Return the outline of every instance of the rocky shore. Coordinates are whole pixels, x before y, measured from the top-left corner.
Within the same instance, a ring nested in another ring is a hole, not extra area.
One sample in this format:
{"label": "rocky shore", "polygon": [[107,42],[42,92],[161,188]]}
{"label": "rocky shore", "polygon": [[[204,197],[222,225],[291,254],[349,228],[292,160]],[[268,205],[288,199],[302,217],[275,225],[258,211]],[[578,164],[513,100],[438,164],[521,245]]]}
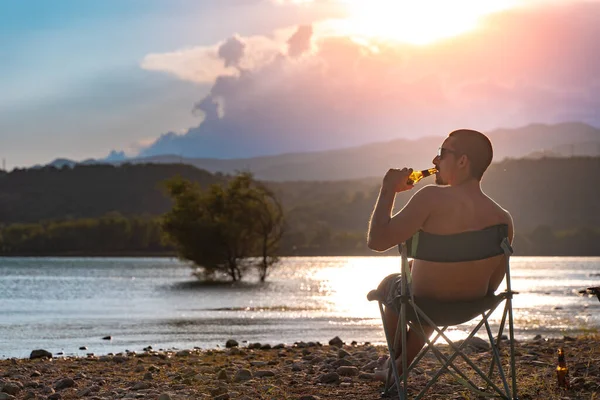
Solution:
{"label": "rocky shore", "polygon": [[[328,344],[298,342],[293,345],[263,345],[255,343],[240,347],[234,340],[228,341],[222,350],[208,350],[156,351],[147,347],[143,353],[129,353],[101,356],[90,355],[84,358],[64,357],[57,358],[42,350],[32,352],[30,359],[0,360],[0,400],[25,399],[152,399],[156,400],[201,399],[292,399],[296,400],[327,399],[381,399],[382,384],[373,380],[373,373],[381,357],[386,354],[386,348],[368,344],[344,343],[336,337]],[[575,338],[549,339],[540,338],[516,343],[519,399],[600,399],[600,336],[594,335]],[[470,393],[449,374],[445,374],[424,398],[431,399],[471,399],[484,398]],[[415,392],[423,388],[434,373],[438,361],[428,354],[408,380]],[[558,389],[555,376],[556,352],[559,347],[564,348],[570,373],[570,389]],[[468,344],[467,352],[486,369],[491,352],[480,340]],[[447,346],[439,345],[442,351],[447,352]]]}

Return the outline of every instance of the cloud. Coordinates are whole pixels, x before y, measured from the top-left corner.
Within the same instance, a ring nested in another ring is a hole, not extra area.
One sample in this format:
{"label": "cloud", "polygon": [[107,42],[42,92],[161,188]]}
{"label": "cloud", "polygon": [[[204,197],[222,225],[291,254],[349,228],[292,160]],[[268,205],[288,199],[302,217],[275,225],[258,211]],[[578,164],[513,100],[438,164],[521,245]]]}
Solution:
{"label": "cloud", "polygon": [[218,48],[218,53],[219,57],[225,61],[225,67],[234,67],[238,65],[244,54],[244,50],[246,46],[244,42],[235,36],[230,38]]}
{"label": "cloud", "polygon": [[299,26],[295,33],[289,38],[287,42],[288,46],[288,52],[289,56],[293,57],[297,57],[301,55],[307,51],[311,49],[311,40],[313,33],[312,26],[309,25]]}
{"label": "cloud", "polygon": [[596,95],[600,85],[600,42],[600,3],[587,3],[538,8],[521,9],[491,15],[478,30],[428,46],[410,46],[388,41],[339,36],[332,33],[331,22],[278,31],[270,36],[234,37],[217,45],[146,57],[144,68],[164,71],[194,82],[212,80],[211,92],[194,106],[205,117],[202,123],[181,135],[167,133],[140,153],[146,155],[174,153],[194,157],[239,157],[343,147],[401,137],[412,138],[427,135],[441,135],[458,127],[472,127],[483,130],[524,125],[533,122],[551,123],[574,120],[600,126],[600,97]]}

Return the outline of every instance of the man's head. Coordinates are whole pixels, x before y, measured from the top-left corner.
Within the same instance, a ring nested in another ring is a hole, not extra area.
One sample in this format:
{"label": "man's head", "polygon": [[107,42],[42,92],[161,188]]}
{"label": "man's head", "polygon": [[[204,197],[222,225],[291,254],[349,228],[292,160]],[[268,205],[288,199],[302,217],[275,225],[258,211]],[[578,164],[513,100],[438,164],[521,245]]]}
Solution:
{"label": "man's head", "polygon": [[451,185],[461,183],[472,179],[480,181],[484,173],[491,163],[493,156],[493,150],[490,140],[483,134],[475,130],[461,129],[451,132],[440,148],[438,155],[434,158],[433,162],[437,167],[439,171],[436,177],[436,183],[443,185]]}

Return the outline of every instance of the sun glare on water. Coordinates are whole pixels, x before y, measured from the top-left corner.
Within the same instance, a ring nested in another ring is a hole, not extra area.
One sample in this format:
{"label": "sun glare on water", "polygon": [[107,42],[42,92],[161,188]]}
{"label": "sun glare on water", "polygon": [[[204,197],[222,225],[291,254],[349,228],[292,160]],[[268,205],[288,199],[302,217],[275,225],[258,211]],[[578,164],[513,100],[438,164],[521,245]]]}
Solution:
{"label": "sun glare on water", "polygon": [[446,38],[456,36],[476,28],[481,18],[489,14],[515,6],[516,0],[410,0],[345,0],[349,16],[339,28],[345,30],[345,34],[383,40],[393,40],[418,45],[425,45]]}

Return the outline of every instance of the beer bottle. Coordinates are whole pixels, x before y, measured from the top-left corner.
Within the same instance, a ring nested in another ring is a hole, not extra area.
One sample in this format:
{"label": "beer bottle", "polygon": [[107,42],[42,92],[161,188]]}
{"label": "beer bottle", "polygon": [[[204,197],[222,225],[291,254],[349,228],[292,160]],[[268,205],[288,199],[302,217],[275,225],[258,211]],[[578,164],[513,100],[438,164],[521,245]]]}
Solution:
{"label": "beer bottle", "polygon": [[413,171],[409,176],[409,178],[407,182],[409,185],[415,184],[418,182],[422,179],[438,172],[437,168],[434,167],[429,169]]}
{"label": "beer bottle", "polygon": [[557,379],[557,383],[559,388],[569,389],[569,381],[568,368],[566,364],[565,359],[563,348],[558,348],[558,364],[556,368]]}

